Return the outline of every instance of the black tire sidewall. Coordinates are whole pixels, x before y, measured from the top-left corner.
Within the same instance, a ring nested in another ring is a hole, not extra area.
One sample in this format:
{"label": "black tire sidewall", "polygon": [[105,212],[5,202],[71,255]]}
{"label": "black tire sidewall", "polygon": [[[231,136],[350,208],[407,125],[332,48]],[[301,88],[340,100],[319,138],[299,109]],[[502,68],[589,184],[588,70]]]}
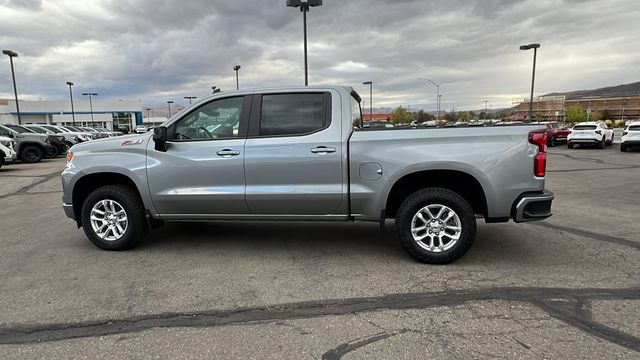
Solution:
{"label": "black tire sidewall", "polygon": [[[147,227],[143,206],[137,194],[129,188],[121,185],[111,185],[96,189],[85,199],[81,211],[82,224],[86,235],[93,244],[104,250],[125,250],[136,246],[141,239],[146,235]],[[128,218],[128,225],[124,235],[120,239],[113,241],[106,241],[97,236],[91,225],[90,218],[91,210],[96,203],[106,199],[114,200],[122,206],[126,213]]]}
{"label": "black tire sidewall", "polygon": [[[44,155],[42,150],[40,148],[33,146],[27,146],[22,152],[21,156],[21,160],[24,162],[29,163],[35,163],[41,161]],[[27,155],[31,152],[32,152],[36,154],[35,158],[30,160],[28,156]]]}
{"label": "black tire sidewall", "polygon": [[[433,264],[445,264],[450,263],[462,257],[470,248],[474,240],[476,232],[476,224],[474,211],[467,201],[455,192],[442,188],[428,188],[416,192],[408,197],[403,203],[398,211],[396,219],[396,231],[398,238],[405,249],[412,257],[421,262]],[[444,205],[452,209],[459,217],[462,224],[462,233],[460,238],[457,243],[452,248],[440,253],[429,252],[418,245],[413,238],[411,232],[411,222],[415,214],[422,208],[431,204],[439,204]]]}

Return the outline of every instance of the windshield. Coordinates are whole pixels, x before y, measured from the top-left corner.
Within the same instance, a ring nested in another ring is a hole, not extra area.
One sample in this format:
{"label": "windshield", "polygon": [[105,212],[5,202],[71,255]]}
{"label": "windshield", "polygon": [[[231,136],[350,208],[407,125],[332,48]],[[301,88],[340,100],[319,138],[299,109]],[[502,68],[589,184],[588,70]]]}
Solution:
{"label": "windshield", "polygon": [[42,125],[41,127],[55,133],[62,133],[62,131],[61,130],[57,128],[52,126]]}
{"label": "windshield", "polygon": [[48,131],[42,128],[34,126],[27,127],[34,132],[44,134],[48,133]]}
{"label": "windshield", "polygon": [[31,130],[21,126],[17,125],[11,125],[7,124],[5,126],[21,134],[26,133],[34,133],[36,132],[32,131]]}

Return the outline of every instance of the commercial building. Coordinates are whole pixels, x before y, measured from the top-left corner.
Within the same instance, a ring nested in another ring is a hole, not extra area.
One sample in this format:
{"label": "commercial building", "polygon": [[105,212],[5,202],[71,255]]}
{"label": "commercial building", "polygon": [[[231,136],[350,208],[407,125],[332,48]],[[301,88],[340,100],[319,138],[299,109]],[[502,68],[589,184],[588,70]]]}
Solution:
{"label": "commercial building", "polygon": [[[533,111],[534,117],[538,116],[543,120],[553,120],[564,121],[565,113],[569,107],[578,106],[584,111],[592,114],[597,112],[601,114],[606,111],[609,115],[609,120],[634,120],[640,118],[640,94],[636,95],[620,96],[598,96],[568,97],[563,95],[555,96],[545,96],[534,98],[533,105]],[[529,108],[529,99],[525,99],[515,102],[514,112],[514,116],[518,118],[526,118]]]}
{"label": "commercial building", "polygon": [[102,127],[117,131],[130,132],[138,125],[143,125],[143,104],[139,102],[125,101],[114,102],[110,101],[93,101],[91,105],[88,100],[74,100],[74,108],[73,115],[70,101],[19,101],[20,115],[21,121],[19,121],[14,100],[0,99],[0,123],[23,124],[30,124],[34,123],[47,124],[71,125],[74,123],[79,126]]}

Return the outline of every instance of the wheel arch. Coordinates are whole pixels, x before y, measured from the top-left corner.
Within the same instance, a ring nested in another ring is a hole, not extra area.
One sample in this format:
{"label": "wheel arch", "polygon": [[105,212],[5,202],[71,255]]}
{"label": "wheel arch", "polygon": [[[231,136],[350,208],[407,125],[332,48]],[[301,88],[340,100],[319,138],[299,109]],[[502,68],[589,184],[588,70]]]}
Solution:
{"label": "wheel arch", "polygon": [[476,177],[466,172],[458,170],[431,169],[412,172],[404,175],[396,180],[387,195],[385,206],[385,217],[394,219],[400,206],[405,199],[414,192],[427,187],[441,187],[455,192],[464,198],[471,206],[476,214],[482,214],[486,219],[488,215],[487,196],[483,187]]}

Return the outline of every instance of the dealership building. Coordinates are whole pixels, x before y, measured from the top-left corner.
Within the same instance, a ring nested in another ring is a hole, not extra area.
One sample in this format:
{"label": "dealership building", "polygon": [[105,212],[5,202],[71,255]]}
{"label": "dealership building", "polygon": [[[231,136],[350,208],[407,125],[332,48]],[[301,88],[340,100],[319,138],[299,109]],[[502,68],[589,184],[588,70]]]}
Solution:
{"label": "dealership building", "polygon": [[75,122],[78,126],[101,127],[117,131],[130,132],[138,125],[143,125],[143,106],[142,102],[122,101],[93,101],[91,105],[89,101],[83,100],[73,102],[74,108],[72,113],[71,101],[27,101],[19,100],[20,118],[19,122],[15,101],[6,99],[0,99],[0,124],[44,124],[71,125]]}

